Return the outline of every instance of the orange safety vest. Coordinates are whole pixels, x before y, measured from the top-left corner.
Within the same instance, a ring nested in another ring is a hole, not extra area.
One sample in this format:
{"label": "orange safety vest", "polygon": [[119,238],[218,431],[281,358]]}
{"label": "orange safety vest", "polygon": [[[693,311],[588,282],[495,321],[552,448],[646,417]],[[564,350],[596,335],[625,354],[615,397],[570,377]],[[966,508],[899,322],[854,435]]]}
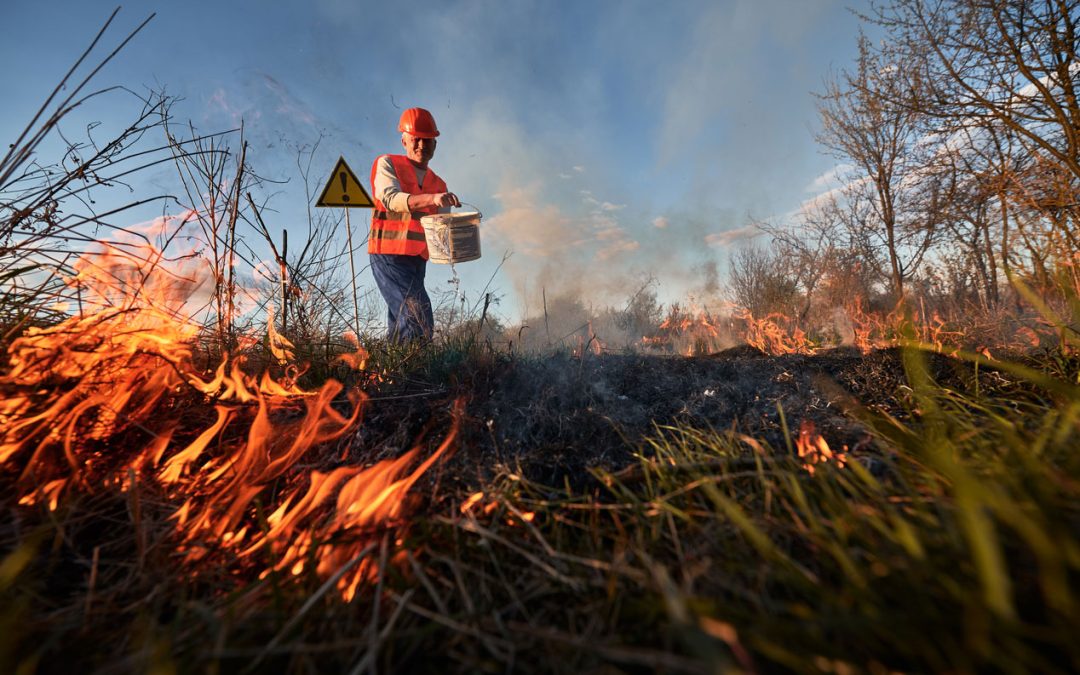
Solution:
{"label": "orange safety vest", "polygon": [[[382,210],[381,196],[376,194],[375,187],[376,168],[382,155],[373,164],[371,172],[372,193],[375,197],[376,207],[372,215],[368,246],[368,253],[408,255],[419,255],[426,261],[429,257],[424,231],[419,217],[439,212],[436,206],[405,213]],[[435,194],[448,191],[445,182],[429,168],[421,185],[417,183],[415,168],[405,155],[384,155],[390,160],[403,192],[410,194]]]}

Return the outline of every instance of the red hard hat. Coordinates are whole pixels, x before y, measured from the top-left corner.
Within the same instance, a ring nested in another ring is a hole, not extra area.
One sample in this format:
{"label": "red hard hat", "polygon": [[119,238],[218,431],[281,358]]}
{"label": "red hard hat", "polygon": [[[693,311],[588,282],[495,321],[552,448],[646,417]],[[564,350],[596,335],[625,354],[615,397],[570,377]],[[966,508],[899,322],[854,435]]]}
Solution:
{"label": "red hard hat", "polygon": [[406,132],[414,136],[421,138],[434,138],[440,135],[436,125],[434,118],[428,110],[421,108],[411,108],[404,111],[401,116],[399,123],[399,131]]}

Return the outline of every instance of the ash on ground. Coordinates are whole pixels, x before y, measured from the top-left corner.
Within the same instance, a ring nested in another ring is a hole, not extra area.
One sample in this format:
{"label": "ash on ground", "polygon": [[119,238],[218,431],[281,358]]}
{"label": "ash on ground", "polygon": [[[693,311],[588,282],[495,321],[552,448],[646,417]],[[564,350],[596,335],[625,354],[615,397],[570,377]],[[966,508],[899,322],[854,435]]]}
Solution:
{"label": "ash on ground", "polygon": [[[456,464],[464,472],[502,465],[522,472],[526,477],[550,484],[579,480],[590,466],[616,470],[636,461],[633,453],[642,451],[641,440],[666,426],[736,432],[750,436],[778,452],[786,452],[785,421],[790,436],[797,435],[803,420],[809,420],[833,449],[872,455],[878,449],[862,415],[883,412],[904,418],[906,382],[902,356],[895,348],[864,354],[853,348],[830,349],[810,355],[770,356],[746,345],[705,356],[690,357],[637,354],[560,354],[493,358],[490,363],[451,375],[449,386],[412,377],[374,391],[358,443],[382,456],[395,455],[439,427],[449,400],[461,395],[467,399]],[[936,354],[929,361],[935,376],[953,380],[963,377],[964,365]]]}

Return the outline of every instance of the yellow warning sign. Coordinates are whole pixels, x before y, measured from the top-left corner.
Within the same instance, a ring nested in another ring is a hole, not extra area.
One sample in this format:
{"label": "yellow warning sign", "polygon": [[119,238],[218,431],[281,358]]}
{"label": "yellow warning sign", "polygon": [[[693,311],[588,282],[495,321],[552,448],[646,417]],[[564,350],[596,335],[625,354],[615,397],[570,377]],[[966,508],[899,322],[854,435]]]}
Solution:
{"label": "yellow warning sign", "polygon": [[358,179],[346,163],[343,157],[340,157],[333,171],[316,204],[319,207],[347,207],[374,208],[374,203]]}

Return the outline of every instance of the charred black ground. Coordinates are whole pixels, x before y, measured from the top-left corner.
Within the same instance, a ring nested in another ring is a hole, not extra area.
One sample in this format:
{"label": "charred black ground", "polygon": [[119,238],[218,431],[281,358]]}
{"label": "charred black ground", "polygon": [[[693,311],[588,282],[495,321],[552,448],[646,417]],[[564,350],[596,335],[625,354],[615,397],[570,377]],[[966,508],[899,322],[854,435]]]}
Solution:
{"label": "charred black ground", "polygon": [[[833,448],[871,456],[877,451],[868,427],[859,420],[865,413],[882,412],[905,418],[907,383],[902,355],[898,348],[866,352],[842,347],[807,355],[770,356],[745,345],[705,356],[692,357],[640,354],[555,354],[542,357],[494,357],[482,366],[452,373],[446,382],[438,382],[429,374],[402,378],[374,389],[357,445],[376,450],[376,456],[392,455],[407,448],[429,429],[455,395],[466,398],[466,418],[462,427],[461,451],[454,462],[458,470],[483,476],[485,467],[499,464],[516,468],[530,479],[551,484],[583,480],[591,466],[615,471],[634,461],[641,439],[655,433],[659,427],[674,426],[743,433],[779,451],[786,451],[785,421],[790,435],[797,435],[802,422],[808,419]],[[961,388],[972,379],[971,368],[947,357],[933,354],[928,361],[932,377]]]}

